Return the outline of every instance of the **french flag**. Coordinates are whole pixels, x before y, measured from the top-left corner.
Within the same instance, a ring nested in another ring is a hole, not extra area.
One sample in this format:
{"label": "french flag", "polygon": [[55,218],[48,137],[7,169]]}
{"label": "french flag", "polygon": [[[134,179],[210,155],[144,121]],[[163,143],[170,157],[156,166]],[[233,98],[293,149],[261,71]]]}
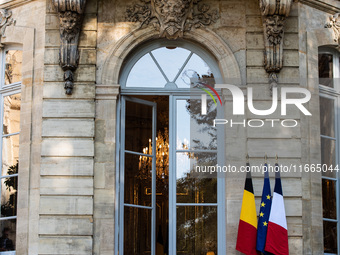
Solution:
{"label": "french flag", "polygon": [[275,185],[268,225],[267,236],[265,248],[265,251],[269,252],[276,255],[289,255],[288,238],[287,224],[284,203],[282,189],[280,174],[279,168],[276,163]]}

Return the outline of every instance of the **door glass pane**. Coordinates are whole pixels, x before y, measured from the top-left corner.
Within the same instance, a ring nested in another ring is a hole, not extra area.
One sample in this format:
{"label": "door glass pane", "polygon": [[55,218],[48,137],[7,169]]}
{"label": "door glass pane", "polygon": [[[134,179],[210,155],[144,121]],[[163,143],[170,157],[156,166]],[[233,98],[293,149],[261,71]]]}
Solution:
{"label": "door glass pane", "polygon": [[319,54],[319,84],[321,84],[325,86],[334,87],[333,82],[334,73],[333,70],[333,55],[331,54]]}
{"label": "door glass pane", "polygon": [[163,47],[152,51],[152,53],[155,58],[170,82],[174,82],[173,81],[183,65],[190,54],[190,51],[187,50],[182,48],[176,47]]}
{"label": "door glass pane", "polygon": [[335,126],[335,110],[334,99],[326,98],[324,97],[320,97],[320,119],[321,131],[321,135],[325,135],[331,137],[335,137],[335,132],[334,134]]}
{"label": "door glass pane", "polygon": [[152,183],[152,158],[150,157],[134,155],[126,153],[125,156],[125,196],[124,203],[131,204],[147,206],[151,206],[151,199],[152,189],[151,191]]}
{"label": "door glass pane", "polygon": [[155,87],[161,88],[165,86],[166,82],[165,78],[164,77],[159,69],[151,57],[150,54],[146,54],[136,63],[129,74],[126,84],[126,87],[152,87],[157,88]]}
{"label": "door glass pane", "polygon": [[1,181],[1,217],[3,217],[16,216],[17,212],[17,193],[18,181],[18,177],[12,177],[8,178],[2,178]]}
{"label": "door glass pane", "polygon": [[216,153],[177,153],[176,164],[177,203],[217,203],[217,179],[214,174],[207,173],[203,173],[199,172],[208,170],[210,166],[216,166],[217,162],[217,157]]}
{"label": "door glass pane", "polygon": [[133,255],[142,255],[151,253],[151,210],[147,209],[128,207],[126,206],[124,209],[124,254]]}
{"label": "door glass pane", "polygon": [[195,100],[192,99],[188,100],[177,100],[177,127],[176,131],[177,137],[177,144],[176,146],[177,150],[217,150],[217,129],[213,125],[213,121],[216,117],[217,111],[212,100],[207,100],[207,104],[211,107],[208,107],[207,115],[201,115],[201,100]]}
{"label": "door glass pane", "polygon": [[176,81],[177,86],[180,88],[190,88],[190,82],[188,85],[187,79],[188,73],[192,73],[193,72],[197,74],[199,78],[208,77],[213,78],[214,76],[212,73],[212,71],[206,62],[197,55],[193,54],[189,61]]}
{"label": "door glass pane", "polygon": [[337,254],[337,223],[335,222],[330,222],[324,221],[323,223],[324,241],[324,252],[327,253],[332,253]]}
{"label": "door glass pane", "polygon": [[333,219],[337,219],[336,212],[336,181],[324,179],[322,179],[322,183],[323,209],[323,216],[324,218]]}
{"label": "door glass pane", "polygon": [[328,169],[325,173],[323,170],[322,175],[325,176],[333,178],[336,178],[337,171],[334,171],[331,169],[335,169],[336,161],[336,141],[334,140],[329,139],[325,138],[321,138],[321,160],[322,164],[326,164]]}
{"label": "door glass pane", "polygon": [[210,254],[217,254],[217,207],[188,206],[184,207],[180,206],[181,207],[177,207],[177,254],[193,255]]}
{"label": "door glass pane", "polygon": [[5,137],[2,140],[3,144],[2,145],[2,175],[5,176],[3,175],[13,174],[13,171],[18,171],[18,167],[19,153],[19,135],[15,135],[11,136]]}
{"label": "door glass pane", "polygon": [[22,78],[22,51],[18,50],[8,50],[7,49],[5,59],[6,57],[5,68],[5,85],[8,85],[13,83],[20,82]]}
{"label": "door glass pane", "polygon": [[152,138],[152,106],[142,104],[129,101],[126,101],[126,107],[125,140],[125,149],[131,151],[147,154],[152,154],[152,142],[151,144]]}
{"label": "door glass pane", "polygon": [[2,234],[2,236],[0,239],[0,250],[3,251],[13,251],[15,250],[16,238],[16,219],[11,219],[13,220],[6,220],[0,221],[0,230]]}

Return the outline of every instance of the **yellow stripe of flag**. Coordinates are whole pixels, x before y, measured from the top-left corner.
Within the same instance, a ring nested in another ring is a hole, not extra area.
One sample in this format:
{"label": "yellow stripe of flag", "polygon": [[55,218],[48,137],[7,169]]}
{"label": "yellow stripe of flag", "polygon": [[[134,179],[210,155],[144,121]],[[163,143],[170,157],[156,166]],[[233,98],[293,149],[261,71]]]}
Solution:
{"label": "yellow stripe of flag", "polygon": [[244,190],[242,205],[240,219],[241,220],[245,222],[250,224],[256,228],[257,228],[257,219],[256,210],[255,199],[254,194],[246,190]]}

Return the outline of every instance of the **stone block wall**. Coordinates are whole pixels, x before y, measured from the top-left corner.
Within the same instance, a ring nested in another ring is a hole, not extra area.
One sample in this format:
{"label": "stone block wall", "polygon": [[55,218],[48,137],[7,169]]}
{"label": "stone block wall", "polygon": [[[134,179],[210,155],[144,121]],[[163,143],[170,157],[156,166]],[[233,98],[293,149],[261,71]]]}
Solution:
{"label": "stone block wall", "polygon": [[[238,61],[242,76],[242,87],[245,93],[248,86],[253,88],[253,93],[255,100],[254,105],[255,109],[268,109],[273,105],[268,76],[263,66],[264,60],[264,38],[262,20],[258,1],[246,0],[244,1],[223,1],[220,5],[220,24],[216,24],[213,29],[231,48]],[[246,163],[245,155],[250,154],[250,165],[257,166],[263,165],[265,161],[264,156],[268,156],[268,164],[274,165],[276,154],[279,158],[279,163],[283,165],[299,165],[306,160],[302,149],[303,145],[302,131],[307,125],[301,121],[300,111],[296,108],[290,106],[286,118],[295,120],[300,124],[294,128],[284,128],[279,124],[274,128],[267,124],[261,128],[256,128],[236,126],[232,128],[228,125],[226,129],[226,163],[240,167]],[[290,250],[297,254],[303,254],[303,236],[302,217],[303,213],[302,202],[302,173],[282,173],[282,183],[286,209]],[[299,53],[299,18],[298,5],[294,3],[290,15],[286,20],[283,53],[283,68],[279,75],[279,88],[286,86],[300,86]],[[245,177],[245,173],[228,173],[226,179],[226,232],[227,254],[238,254],[235,249],[238,225]],[[241,122],[252,119],[282,119],[280,111],[280,101],[277,111],[270,116],[260,117],[255,115],[248,111],[245,116],[238,117],[231,114],[232,102],[229,93],[225,93],[225,119]],[[256,199],[256,207],[259,211],[263,184],[263,173],[253,173],[253,181]],[[271,187],[273,192],[275,174],[271,172]]]}
{"label": "stone block wall", "polygon": [[[75,74],[75,87],[72,96],[66,96],[63,86],[63,73],[58,64],[58,53],[60,44],[57,15],[47,0],[44,64],[44,87],[42,97],[41,158],[37,159],[40,168],[40,182],[38,186],[40,203],[39,209],[39,250],[36,254],[113,254],[115,246],[114,233],[115,220],[116,160],[116,110],[119,91],[118,79],[109,84],[103,84],[102,73],[107,59],[113,50],[121,45],[125,36],[137,34],[138,24],[125,21],[125,9],[135,1],[89,0],[87,6],[79,45],[80,53],[80,65]],[[245,90],[248,85],[254,88],[255,108],[269,109],[272,101],[267,72],[263,68],[264,39],[262,20],[257,0],[206,1],[212,9],[219,9],[220,19],[209,27],[208,32],[217,34],[232,51],[238,63],[241,74],[241,87]],[[319,155],[310,151],[311,129],[313,124],[295,108],[289,108],[287,118],[293,119],[300,123],[298,127],[288,128],[226,128],[226,163],[238,166],[245,165],[245,155],[249,154],[251,166],[264,164],[264,155],[268,154],[268,163],[274,165],[276,153],[282,165],[297,165],[314,162],[311,155]],[[310,254],[322,250],[322,244],[311,244],[310,237],[315,223],[309,215],[312,207],[316,205],[313,212],[320,218],[320,204],[312,204],[313,196],[320,197],[321,188],[309,174],[297,172],[282,173],[282,181],[287,217],[290,250],[297,254]],[[286,86],[300,86],[307,87],[306,41],[303,36],[306,31],[301,29],[300,10],[302,4],[294,3],[292,11],[286,21],[283,57],[283,68],[279,76],[279,88]],[[227,254],[238,254],[235,250],[237,227],[240,213],[245,174],[227,174],[226,181],[226,232]],[[258,211],[263,182],[263,174],[254,172],[253,179]],[[231,115],[231,96],[225,92],[226,119],[242,120]],[[280,119],[280,107],[275,113],[265,118]],[[247,112],[246,120],[259,117]],[[114,77],[119,77],[119,68],[112,70]],[[271,187],[274,188],[274,174],[270,173]],[[312,108],[313,115],[317,115],[318,111],[314,104]],[[317,191],[311,191],[311,187],[317,187]],[[196,43],[203,43],[198,38]],[[124,60],[117,58],[117,63]]]}
{"label": "stone block wall", "polygon": [[94,184],[93,177],[95,122],[95,93],[97,22],[97,1],[91,0],[87,2],[79,45],[80,60],[78,69],[75,73],[75,85],[72,96],[65,95],[63,76],[63,72],[59,65],[59,48],[60,44],[58,16],[51,4],[51,1],[47,1],[46,16],[46,33],[44,63],[44,81],[43,98],[40,184],[39,229],[39,247],[38,254],[92,254],[93,240],[93,208]]}

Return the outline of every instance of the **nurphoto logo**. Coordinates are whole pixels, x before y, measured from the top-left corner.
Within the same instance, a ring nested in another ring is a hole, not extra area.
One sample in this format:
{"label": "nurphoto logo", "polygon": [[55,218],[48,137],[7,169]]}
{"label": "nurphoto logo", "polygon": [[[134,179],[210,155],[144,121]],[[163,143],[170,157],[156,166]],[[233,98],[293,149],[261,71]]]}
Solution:
{"label": "nurphoto logo", "polygon": [[[281,107],[281,116],[287,116],[287,105],[293,105],[297,108],[306,116],[313,116],[304,105],[310,101],[311,97],[310,91],[304,88],[294,87],[287,87],[281,88],[281,96],[279,101],[277,86],[272,88],[272,103],[270,108],[264,110],[256,109],[254,105],[253,88],[248,86],[247,91],[247,102],[248,110],[253,114],[257,116],[268,116],[272,114],[277,110],[280,101]],[[207,90],[209,88],[217,97],[222,106],[222,101],[220,96],[215,89],[227,89],[231,92],[233,103],[233,116],[245,116],[245,96],[241,88],[234,85],[226,84],[216,84],[214,89],[212,86],[200,82],[200,89],[207,93],[201,95],[201,115],[207,115],[207,94],[211,97],[216,105],[217,103],[212,93]],[[299,123],[293,119],[264,119],[266,120],[258,119],[254,119],[238,121],[223,119],[214,119],[213,126],[230,124],[231,127],[237,125],[239,125],[259,128],[263,126],[267,123],[274,127],[277,122],[281,124],[284,127],[296,127]],[[292,94],[295,98],[291,98]],[[300,98],[296,98],[297,94]]]}

